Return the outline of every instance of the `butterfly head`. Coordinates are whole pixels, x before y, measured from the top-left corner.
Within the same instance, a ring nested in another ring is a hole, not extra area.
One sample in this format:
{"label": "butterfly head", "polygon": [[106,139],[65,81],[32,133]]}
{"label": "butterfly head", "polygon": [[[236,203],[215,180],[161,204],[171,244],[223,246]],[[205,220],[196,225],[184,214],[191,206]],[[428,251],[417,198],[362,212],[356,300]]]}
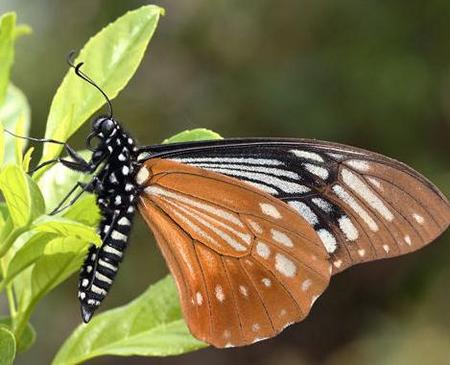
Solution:
{"label": "butterfly head", "polygon": [[109,117],[101,116],[93,120],[92,125],[92,130],[93,134],[94,134],[101,139],[104,139],[110,137],[118,127],[118,123],[113,119]]}

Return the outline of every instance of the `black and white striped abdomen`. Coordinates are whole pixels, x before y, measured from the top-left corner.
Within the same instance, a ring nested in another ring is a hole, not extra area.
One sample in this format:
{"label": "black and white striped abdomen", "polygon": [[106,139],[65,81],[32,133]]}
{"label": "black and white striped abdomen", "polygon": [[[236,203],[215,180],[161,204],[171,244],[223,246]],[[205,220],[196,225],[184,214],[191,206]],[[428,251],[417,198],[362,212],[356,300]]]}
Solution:
{"label": "black and white striped abdomen", "polygon": [[78,295],[82,306],[83,321],[88,322],[94,311],[101,303],[109,291],[124,255],[127,244],[133,218],[135,207],[131,205],[125,209],[117,210],[112,214],[104,217],[99,227],[101,230],[100,235],[102,239],[102,246],[98,247],[92,245],[89,250],[88,255],[81,270],[79,284],[79,291]]}
{"label": "black and white striped abdomen", "polygon": [[111,134],[105,145],[111,155],[104,167],[97,175],[98,183],[96,190],[97,202],[100,209],[102,218],[98,228],[98,232],[103,244],[98,248],[92,245],[80,273],[78,294],[81,305],[83,321],[88,322],[107,294],[113,282],[125,253],[132,222],[135,212],[135,204],[138,192],[138,188],[134,180],[134,173],[136,166],[134,155],[135,150],[134,141],[123,132],[119,131]]}

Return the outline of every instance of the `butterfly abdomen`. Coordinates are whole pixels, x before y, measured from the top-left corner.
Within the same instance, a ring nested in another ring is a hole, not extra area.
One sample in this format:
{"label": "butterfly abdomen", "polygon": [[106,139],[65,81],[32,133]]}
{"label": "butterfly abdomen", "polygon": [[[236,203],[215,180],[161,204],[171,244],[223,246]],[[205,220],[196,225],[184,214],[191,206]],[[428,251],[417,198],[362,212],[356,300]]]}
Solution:
{"label": "butterfly abdomen", "polygon": [[97,203],[100,209],[102,218],[98,230],[102,243],[101,247],[91,246],[80,273],[78,294],[81,305],[83,321],[88,322],[95,311],[109,292],[126,250],[130,231],[135,212],[135,203],[138,193],[138,188],[134,180],[134,172],[137,166],[134,157],[135,146],[133,140],[119,129],[111,137],[105,141],[105,146],[111,155],[102,172],[98,175],[99,183],[97,190]]}

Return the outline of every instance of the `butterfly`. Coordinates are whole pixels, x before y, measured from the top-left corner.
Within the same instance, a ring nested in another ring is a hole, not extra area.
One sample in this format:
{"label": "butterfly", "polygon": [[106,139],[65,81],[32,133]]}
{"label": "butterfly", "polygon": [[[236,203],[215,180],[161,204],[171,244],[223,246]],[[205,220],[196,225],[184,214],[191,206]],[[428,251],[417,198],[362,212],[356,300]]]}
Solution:
{"label": "butterfly", "polygon": [[[71,159],[59,158],[38,166],[59,162],[68,168],[93,175],[88,183],[78,183],[52,213],[56,214],[70,205],[84,192],[94,192],[102,217],[97,230],[103,242],[100,247],[91,246],[80,273],[78,298],[80,302],[83,321],[88,322],[110,290],[124,256],[134,216],[137,209],[153,233],[176,283],[184,316],[192,334],[199,339],[220,348],[247,345],[275,336],[288,326],[305,318],[316,300],[328,286],[331,276],[355,264],[393,257],[416,251],[435,239],[448,228],[450,221],[450,204],[444,195],[427,179],[403,163],[369,151],[340,144],[308,139],[231,139],[138,147],[135,141],[113,116],[110,101],[99,87],[80,70],[82,63],[74,66],[76,74],[100,90],[106,98],[110,109],[110,115],[95,118],[87,141],[93,155],[87,162],[65,143],[51,140],[45,142],[62,143]],[[82,190],[67,205],[63,205],[77,188]]]}

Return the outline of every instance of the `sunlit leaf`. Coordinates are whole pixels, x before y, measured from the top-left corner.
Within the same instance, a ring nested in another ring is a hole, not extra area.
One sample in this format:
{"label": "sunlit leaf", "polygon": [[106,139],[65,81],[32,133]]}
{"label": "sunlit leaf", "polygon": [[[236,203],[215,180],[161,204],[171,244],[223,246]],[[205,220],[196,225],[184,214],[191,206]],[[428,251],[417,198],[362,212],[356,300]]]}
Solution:
{"label": "sunlit leaf", "polygon": [[38,187],[30,177],[23,172],[25,171],[14,165],[9,165],[2,170],[0,174],[0,187],[8,207],[11,218],[15,227],[22,227],[26,225],[36,218],[44,213],[45,209],[43,198]]}
{"label": "sunlit leaf", "polygon": [[28,172],[30,164],[32,158],[32,154],[34,150],[34,147],[30,147],[23,156],[23,158],[22,165],[25,172]]}
{"label": "sunlit leaf", "polygon": [[13,63],[14,57],[14,44],[15,36],[16,14],[12,12],[4,13],[0,18],[0,106],[4,100],[9,82],[9,78],[11,67]]}
{"label": "sunlit leaf", "polygon": [[[20,337],[16,339],[17,345],[17,351],[18,353],[23,352],[30,348],[34,342],[36,338],[36,333],[34,329],[30,323],[28,323],[25,329],[22,333]],[[12,322],[10,317],[2,317],[4,318],[0,318],[0,326],[6,326],[9,330],[12,326]]]}
{"label": "sunlit leaf", "polygon": [[18,276],[19,280],[14,280],[14,286],[18,300],[18,317],[26,323],[34,308],[38,301],[55,287],[66,279],[80,268],[88,248],[90,244],[83,240],[79,240],[72,238],[56,238],[46,245],[42,255],[39,258],[30,268],[23,272]]}
{"label": "sunlit leaf", "polygon": [[[6,98],[3,104],[0,104],[0,121],[5,129],[7,129],[13,132],[16,131],[16,126],[20,119],[22,123],[20,133],[24,136],[28,135],[30,123],[30,109],[26,98],[22,91],[10,83],[7,90]],[[15,154],[15,147],[18,139],[9,135],[5,135],[5,163],[16,161]]]}
{"label": "sunlit leaf", "polygon": [[44,252],[45,246],[57,236],[55,233],[37,232],[28,237],[20,248],[19,248],[10,261],[7,268],[7,272],[4,279],[2,281],[2,285],[6,285],[24,270],[36,262]]}
{"label": "sunlit leaf", "polygon": [[[24,164],[23,163],[23,154],[26,144],[26,140],[25,140],[21,138],[14,138],[15,161],[16,161],[18,165]],[[27,133],[27,129],[25,115],[22,113],[19,117],[16,123],[14,133],[19,136],[23,136]]]}
{"label": "sunlit leaf", "polygon": [[83,224],[66,218],[53,216],[43,216],[33,221],[33,229],[40,232],[54,233],[61,237],[72,237],[77,239],[99,244],[101,242],[99,237],[93,228]]}
{"label": "sunlit leaf", "polygon": [[3,124],[2,124],[0,120],[0,168],[2,167],[4,159],[5,149],[5,140]]}
{"label": "sunlit leaf", "polygon": [[199,128],[191,130],[186,130],[175,135],[163,141],[164,144],[171,143],[183,142],[194,141],[209,140],[222,139],[222,137],[217,133],[213,131],[203,128]]}
{"label": "sunlit leaf", "polygon": [[[74,187],[77,182],[88,182],[92,177],[82,173],[71,170],[60,164],[55,164],[44,173],[37,183],[41,189],[49,211],[53,210],[69,192]],[[64,217],[79,221],[89,225],[93,225],[97,223],[99,219],[99,214],[98,209],[95,203],[95,198],[92,194],[84,193],[80,199],[72,206],[63,213]],[[86,159],[90,159],[91,151],[82,151],[78,153]],[[71,198],[75,197],[75,194],[65,202],[69,203]],[[79,188],[77,192],[82,191]]]}
{"label": "sunlit leaf", "polygon": [[143,294],[127,305],[107,312],[94,317],[88,325],[80,325],[64,344],[53,361],[53,365],[63,365],[77,364],[102,355],[112,355],[129,356],[133,355],[150,356],[163,356],[174,355],[196,350],[207,345],[197,340],[191,336],[182,316],[175,284],[170,276],[149,287]]}
{"label": "sunlit leaf", "polygon": [[[148,5],[127,13],[109,25],[89,40],[80,52],[77,62],[84,61],[83,71],[91,77],[106,93],[112,100],[123,89],[135,72],[141,61],[148,44],[156,28],[159,18],[163,11],[160,7]],[[105,103],[103,96],[94,88],[76,76],[73,71],[69,70],[57,92],[52,102],[48,119],[46,137],[61,140],[67,140],[87,119],[91,115]],[[42,161],[54,158],[61,150],[61,146],[50,144],[44,146]],[[73,116],[68,120],[64,118],[69,114]]]}
{"label": "sunlit leaf", "polygon": [[4,326],[0,326],[0,365],[9,365],[13,364],[16,352],[16,343],[14,335],[8,328]]}

